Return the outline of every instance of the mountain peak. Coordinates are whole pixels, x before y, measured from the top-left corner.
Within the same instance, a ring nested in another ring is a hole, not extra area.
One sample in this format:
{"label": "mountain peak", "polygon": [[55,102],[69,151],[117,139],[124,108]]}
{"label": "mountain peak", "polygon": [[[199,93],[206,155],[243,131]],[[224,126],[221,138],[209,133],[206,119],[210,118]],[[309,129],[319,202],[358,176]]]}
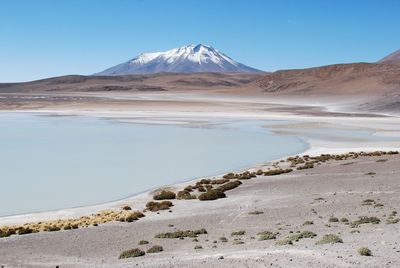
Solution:
{"label": "mountain peak", "polygon": [[210,46],[202,44],[193,45],[192,44],[160,52],[143,53],[128,61],[105,70],[94,75],[116,75],[141,74],[167,72],[179,72],[183,73],[202,72],[262,72],[260,71],[237,62]]}

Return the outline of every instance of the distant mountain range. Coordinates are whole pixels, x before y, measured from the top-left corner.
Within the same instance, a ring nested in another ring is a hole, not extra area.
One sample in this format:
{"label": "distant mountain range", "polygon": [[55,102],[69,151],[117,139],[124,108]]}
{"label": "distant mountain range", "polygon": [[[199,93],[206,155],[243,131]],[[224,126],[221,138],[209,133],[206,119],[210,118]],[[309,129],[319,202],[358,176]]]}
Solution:
{"label": "distant mountain range", "polygon": [[100,75],[109,76],[137,74],[168,73],[187,73],[208,72],[231,73],[263,72],[254,68],[247,66],[236,61],[210,46],[200,44],[198,45],[189,45],[173,49],[163,52],[144,53],[126,62],[117,65],[95,74],[93,75],[102,76]]}

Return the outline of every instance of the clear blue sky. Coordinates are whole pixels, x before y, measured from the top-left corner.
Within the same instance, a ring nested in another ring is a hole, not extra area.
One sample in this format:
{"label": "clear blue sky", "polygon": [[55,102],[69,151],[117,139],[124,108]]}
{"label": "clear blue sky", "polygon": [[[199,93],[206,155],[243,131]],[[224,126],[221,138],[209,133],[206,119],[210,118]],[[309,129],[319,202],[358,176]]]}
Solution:
{"label": "clear blue sky", "polygon": [[400,0],[292,0],[241,0],[111,0],[107,1],[95,0],[0,0],[0,82],[13,81],[23,81],[69,74],[91,74],[128,60],[142,52],[161,51],[184,45],[201,43],[211,45],[236,60],[256,68],[269,71],[280,69],[299,68],[346,62],[374,61],[400,48]]}

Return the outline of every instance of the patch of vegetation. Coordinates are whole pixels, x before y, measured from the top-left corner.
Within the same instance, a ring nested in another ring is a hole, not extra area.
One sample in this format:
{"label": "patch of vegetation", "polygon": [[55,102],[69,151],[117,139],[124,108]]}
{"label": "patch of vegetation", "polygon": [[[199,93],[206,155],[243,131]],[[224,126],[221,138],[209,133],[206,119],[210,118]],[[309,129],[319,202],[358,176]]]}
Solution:
{"label": "patch of vegetation", "polygon": [[326,200],[324,198],[320,197],[314,199],[315,201],[319,201]]}
{"label": "patch of vegetation", "polygon": [[365,247],[362,247],[360,248],[356,251],[360,254],[358,255],[365,256],[372,256],[372,252],[369,248]]}
{"label": "patch of vegetation", "polygon": [[240,239],[235,239],[233,243],[235,245],[244,244],[244,242]]}
{"label": "patch of vegetation", "polygon": [[158,245],[155,245],[153,246],[147,250],[147,253],[156,253],[161,252],[163,251],[163,247]]}
{"label": "patch of vegetation", "polygon": [[119,259],[129,258],[136,257],[144,256],[145,254],[146,253],[142,250],[138,248],[134,248],[134,249],[127,250],[122,252],[119,256]]}
{"label": "patch of vegetation", "polygon": [[365,175],[368,175],[373,176],[377,174],[374,172],[367,172],[369,173],[365,173]]}
{"label": "patch of vegetation", "polygon": [[174,199],[176,198],[176,194],[174,192],[165,190],[162,190],[161,192],[153,196],[153,199],[156,200],[163,200]]}
{"label": "patch of vegetation", "polygon": [[301,239],[306,238],[313,238],[317,236],[318,235],[310,231],[304,231],[293,235],[288,236],[286,239],[288,239],[292,241],[293,243],[293,241],[297,242]]}
{"label": "patch of vegetation", "polygon": [[225,193],[223,191],[215,189],[212,189],[208,191],[199,195],[198,198],[199,200],[204,201],[216,200],[217,199],[226,197]]}
{"label": "patch of vegetation", "polygon": [[333,216],[329,218],[329,222],[339,222],[339,219],[337,217],[333,217]]}
{"label": "patch of vegetation", "polygon": [[389,160],[387,159],[380,159],[376,160],[376,162],[386,162]]}
{"label": "patch of vegetation", "polygon": [[297,170],[311,169],[314,168],[314,163],[310,162],[305,163],[304,165],[300,166],[297,167]]}
{"label": "patch of vegetation", "polygon": [[311,221],[308,220],[304,222],[303,225],[303,226],[308,225],[313,225],[314,223],[315,222]]}
{"label": "patch of vegetation", "polygon": [[225,237],[220,237],[219,240],[224,243],[229,241],[228,240],[226,237]]}
{"label": "patch of vegetation", "polygon": [[400,222],[400,218],[393,218],[389,217],[386,221],[387,224],[396,224]]}
{"label": "patch of vegetation", "polygon": [[239,236],[247,234],[246,233],[246,231],[244,230],[238,230],[240,231],[235,231],[231,233],[231,236]]}
{"label": "patch of vegetation", "polygon": [[204,248],[200,245],[197,245],[193,248],[196,250],[202,249]]}
{"label": "patch of vegetation", "polygon": [[343,241],[338,235],[334,234],[325,234],[322,239],[317,242],[316,241],[316,245],[326,244],[343,243]]}
{"label": "patch of vegetation", "polygon": [[269,170],[265,172],[264,171],[264,176],[274,176],[282,174],[289,173],[293,171],[292,169],[277,169],[273,170]]}
{"label": "patch of vegetation", "polygon": [[258,233],[259,237],[260,235],[259,240],[261,241],[265,240],[269,240],[276,239],[278,234],[280,233],[278,232],[265,231],[263,232]]}
{"label": "patch of vegetation", "polygon": [[360,233],[360,231],[358,230],[354,230],[350,231],[351,234]]}
{"label": "patch of vegetation", "polygon": [[255,210],[257,211],[252,211],[247,214],[252,215],[257,215],[264,214],[264,212],[260,211]]}
{"label": "patch of vegetation", "polygon": [[241,185],[242,183],[242,182],[238,180],[233,180],[235,181],[230,181],[224,184],[223,184],[216,189],[219,190],[223,192],[231,190]]}
{"label": "patch of vegetation", "polygon": [[363,224],[367,224],[369,223],[374,224],[378,224],[380,223],[380,219],[376,217],[360,216],[359,219],[352,222],[351,223],[351,227],[354,228],[359,226]]}
{"label": "patch of vegetation", "polygon": [[350,221],[346,218],[342,218],[341,217],[340,222],[346,223]]}
{"label": "patch of vegetation", "polygon": [[145,240],[141,240],[141,242],[140,240],[138,244],[141,245],[149,244],[149,241]]}
{"label": "patch of vegetation", "polygon": [[196,199],[196,196],[192,194],[188,191],[186,190],[182,190],[177,193],[177,199],[183,199],[187,200],[192,199]]}
{"label": "patch of vegetation", "polygon": [[174,232],[170,232],[162,233],[156,235],[155,238],[166,238],[171,239],[189,237],[196,237],[199,235],[203,234],[207,234],[207,231],[203,228],[204,229],[194,230],[189,230],[183,231],[179,230]]}
{"label": "patch of vegetation", "polygon": [[371,199],[366,199],[362,201],[362,205],[371,205],[375,204],[375,200]]}
{"label": "patch of vegetation", "polygon": [[132,210],[132,209],[129,205],[125,205],[120,208],[123,210]]}
{"label": "patch of vegetation", "polygon": [[158,202],[151,201],[146,204],[146,208],[151,211],[154,212],[161,210],[168,210],[174,204],[170,201],[166,201]]}
{"label": "patch of vegetation", "polygon": [[293,245],[293,244],[292,240],[285,238],[287,239],[280,240],[275,243],[277,246],[289,245]]}

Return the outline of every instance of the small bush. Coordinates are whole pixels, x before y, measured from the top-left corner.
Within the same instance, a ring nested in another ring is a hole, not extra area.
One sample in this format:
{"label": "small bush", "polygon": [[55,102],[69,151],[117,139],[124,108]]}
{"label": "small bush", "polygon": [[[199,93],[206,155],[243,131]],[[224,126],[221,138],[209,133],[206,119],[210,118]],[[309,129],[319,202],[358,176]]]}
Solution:
{"label": "small bush", "polygon": [[204,229],[198,229],[200,230],[195,230],[177,231],[173,232],[161,233],[156,235],[155,238],[167,238],[172,239],[177,238],[192,237],[196,237],[201,234],[207,234],[207,231]]}
{"label": "small bush", "polygon": [[261,241],[265,240],[269,240],[276,239],[276,238],[279,233],[277,232],[263,231],[265,232],[261,232],[257,234],[260,235],[259,240]]}
{"label": "small bush", "polygon": [[346,218],[342,218],[341,217],[340,222],[346,223],[350,221]]}
{"label": "small bush", "polygon": [[332,234],[326,234],[328,235],[324,235],[323,238],[316,243],[317,245],[326,244],[343,243],[343,241],[338,235]]}
{"label": "small bush", "polygon": [[141,240],[141,242],[140,240],[138,244],[141,245],[149,244],[149,241],[145,240]]}
{"label": "small bush", "polygon": [[276,242],[277,247],[278,246],[289,245],[293,245],[293,244],[292,240],[285,238],[287,239],[280,240]]}
{"label": "small bush", "polygon": [[176,194],[174,192],[165,190],[162,190],[161,192],[153,196],[153,199],[156,200],[161,200],[174,199],[176,198]]}
{"label": "small bush", "polygon": [[228,242],[228,239],[225,237],[220,237],[220,241],[226,243],[224,242]]}
{"label": "small bush", "polygon": [[241,185],[243,183],[237,180],[234,181],[231,181],[224,184],[218,187],[217,190],[219,190],[223,192],[231,190]]}
{"label": "small bush", "polygon": [[156,245],[152,246],[149,250],[148,248],[147,253],[156,253],[161,252],[163,251],[163,247],[158,245]]}
{"label": "small bush", "polygon": [[170,208],[174,204],[170,201],[166,201],[158,202],[151,201],[146,204],[146,208],[151,211],[154,212],[161,210],[166,210]]}
{"label": "small bush", "polygon": [[197,245],[193,248],[196,250],[202,249],[204,248],[200,245]]}
{"label": "small bush", "polygon": [[358,249],[358,251],[359,255],[364,256],[372,256],[372,252],[369,248],[365,247],[362,247]]}
{"label": "small bush", "polygon": [[145,254],[146,253],[142,250],[137,248],[133,248],[135,249],[132,249],[124,251],[120,254],[119,259],[129,258],[136,257],[144,256]]}
{"label": "small bush", "polygon": [[212,189],[208,191],[199,195],[198,198],[199,200],[204,201],[216,200],[217,199],[226,197],[226,195],[221,191],[216,189]]}
{"label": "small bush", "polygon": [[276,170],[271,170],[264,172],[264,176],[273,176],[282,174],[287,173],[289,173],[293,171],[292,169],[274,169]]}
{"label": "small bush", "polygon": [[252,215],[257,215],[264,214],[264,212],[260,211],[252,211],[247,214]]}
{"label": "small bush", "polygon": [[232,231],[231,236],[235,236],[244,235],[246,234],[246,231],[244,230],[240,230],[238,231],[233,232]]}
{"label": "small bush", "polygon": [[186,190],[182,190],[177,193],[177,199],[183,199],[187,200],[192,199],[196,199],[196,196],[192,194],[188,191]]}
{"label": "small bush", "polygon": [[370,223],[374,224],[378,224],[380,223],[380,219],[376,217],[360,216],[358,220],[351,222],[351,227],[355,228],[356,227],[360,226],[362,224],[366,224]]}
{"label": "small bush", "polygon": [[312,221],[308,221],[310,220],[306,221],[302,224],[305,225],[312,225],[315,223]]}
{"label": "small bush", "polygon": [[333,217],[333,216],[329,218],[329,222],[339,222],[339,219],[337,217]]}

